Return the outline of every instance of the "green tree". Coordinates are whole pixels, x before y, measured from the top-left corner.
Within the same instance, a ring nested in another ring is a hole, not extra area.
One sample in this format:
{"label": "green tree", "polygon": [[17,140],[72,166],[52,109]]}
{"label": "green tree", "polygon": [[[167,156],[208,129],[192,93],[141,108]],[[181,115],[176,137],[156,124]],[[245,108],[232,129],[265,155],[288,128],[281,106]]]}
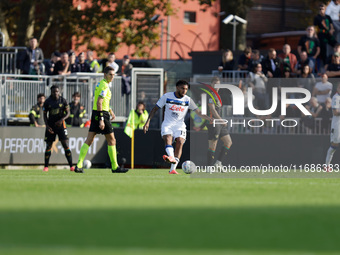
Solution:
{"label": "green tree", "polygon": [[7,0],[0,0],[0,27],[1,31],[5,36],[5,46],[24,46],[30,37],[35,36],[40,42],[44,37],[49,29],[54,26],[59,25],[59,29],[65,29],[67,26],[67,32],[70,32],[70,19],[73,9],[72,1],[64,0],[60,0],[56,1],[52,0],[23,0],[19,1]]}
{"label": "green tree", "polygon": [[[87,7],[77,12],[74,16],[77,20],[76,24],[75,33],[78,41],[76,45],[82,45],[87,44],[88,49],[96,50],[99,54],[110,51],[115,52],[123,43],[129,46],[135,46],[135,52],[131,52],[133,56],[147,58],[150,54],[152,48],[159,45],[160,37],[160,22],[153,21],[152,17],[157,14],[168,16],[175,15],[176,11],[171,7],[171,1],[167,0],[118,0],[114,1],[106,0],[99,1],[94,0],[86,2],[91,3]],[[212,4],[215,0],[190,0],[197,1],[202,7],[202,11],[206,11]],[[104,44],[95,43],[90,40],[95,37],[102,39]],[[187,2],[187,0],[180,0],[183,2]]]}
{"label": "green tree", "polygon": [[[150,51],[155,45],[159,39],[159,22],[152,21],[152,17],[156,14],[173,15],[173,10],[168,0],[159,0],[155,1],[149,0],[120,0],[114,1],[104,0],[100,1],[92,0],[90,6],[76,12],[75,16],[77,20],[77,24],[75,28],[75,34],[78,41],[78,45],[82,45],[86,44],[89,49],[95,50],[99,53],[106,51],[117,51],[122,42],[129,46],[134,45],[136,48],[135,56],[143,57],[147,57]],[[94,44],[91,40],[93,37],[102,39],[104,44]]]}
{"label": "green tree", "polygon": [[[131,53],[138,57],[148,57],[151,49],[159,44],[160,30],[160,22],[152,20],[152,17],[157,14],[165,16],[175,15],[175,11],[171,5],[171,1],[167,0],[80,0],[76,1],[64,0],[21,0],[17,1],[9,0],[0,0],[0,29],[5,34],[6,40],[6,46],[24,46],[30,37],[35,36],[40,42],[45,38],[45,45],[49,46],[49,51],[56,49],[65,50],[70,44],[72,34],[77,38],[77,46],[86,45],[88,49],[96,50],[99,54],[111,51],[115,52],[123,43],[129,46],[135,46],[136,51]],[[214,0],[189,0],[198,2],[202,7],[202,11],[208,10]],[[92,41],[92,37],[101,39],[103,43]],[[185,3],[188,0],[180,0]],[[49,34],[49,38],[45,37]]]}

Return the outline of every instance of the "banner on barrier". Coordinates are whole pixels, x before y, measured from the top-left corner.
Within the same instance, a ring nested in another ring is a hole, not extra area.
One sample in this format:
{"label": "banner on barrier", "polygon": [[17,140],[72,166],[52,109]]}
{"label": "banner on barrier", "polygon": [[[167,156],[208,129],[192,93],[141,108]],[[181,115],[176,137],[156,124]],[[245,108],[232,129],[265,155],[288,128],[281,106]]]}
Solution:
{"label": "banner on barrier", "polygon": [[[44,154],[46,145],[44,141],[45,128],[25,127],[0,127],[0,164],[44,164]],[[73,163],[76,163],[78,158],[80,149],[87,137],[88,129],[72,128],[68,128],[69,138],[69,147],[72,152]],[[106,153],[97,153],[107,149],[103,147],[105,142],[105,137],[101,135],[97,135],[94,140],[94,141],[89,150],[86,158],[91,160],[93,164],[106,162]],[[67,164],[63,148],[57,137],[55,142],[53,143],[52,154],[50,160],[50,164]]]}

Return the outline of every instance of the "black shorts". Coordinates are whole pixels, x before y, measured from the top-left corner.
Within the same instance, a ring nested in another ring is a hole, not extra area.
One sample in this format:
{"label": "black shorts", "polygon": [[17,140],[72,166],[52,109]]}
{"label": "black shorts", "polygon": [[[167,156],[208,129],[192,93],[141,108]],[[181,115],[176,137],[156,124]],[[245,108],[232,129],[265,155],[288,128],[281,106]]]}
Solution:
{"label": "black shorts", "polygon": [[218,124],[213,127],[213,124],[209,124],[207,125],[208,129],[208,140],[216,140],[220,137],[222,137],[226,135],[229,135],[228,129],[226,125],[220,125]]}
{"label": "black shorts", "polygon": [[51,134],[46,128],[45,135],[45,142],[49,143],[50,142],[54,142],[56,137],[56,135],[58,135],[59,141],[64,141],[69,139],[68,136],[68,132],[65,123],[65,121],[61,127],[51,127],[54,133],[55,134]]}
{"label": "black shorts", "polygon": [[95,132],[98,134],[108,134],[113,133],[113,130],[110,119],[110,115],[109,112],[103,111],[103,114],[105,127],[102,131],[99,127],[99,119],[98,112],[94,110],[93,110],[91,118],[91,123],[89,131],[91,132]]}

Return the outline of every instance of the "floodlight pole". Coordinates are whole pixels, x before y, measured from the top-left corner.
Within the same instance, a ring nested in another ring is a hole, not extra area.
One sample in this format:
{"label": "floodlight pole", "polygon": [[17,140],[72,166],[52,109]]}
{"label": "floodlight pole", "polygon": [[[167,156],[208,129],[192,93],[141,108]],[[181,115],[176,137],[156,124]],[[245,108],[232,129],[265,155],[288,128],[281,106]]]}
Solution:
{"label": "floodlight pole", "polygon": [[234,15],[230,14],[230,15],[226,17],[223,21],[224,24],[229,24],[233,25],[233,46],[232,50],[235,51],[236,47],[236,26],[240,23],[236,22],[238,21],[244,24],[247,24],[247,22],[246,20],[241,18],[236,15]]}

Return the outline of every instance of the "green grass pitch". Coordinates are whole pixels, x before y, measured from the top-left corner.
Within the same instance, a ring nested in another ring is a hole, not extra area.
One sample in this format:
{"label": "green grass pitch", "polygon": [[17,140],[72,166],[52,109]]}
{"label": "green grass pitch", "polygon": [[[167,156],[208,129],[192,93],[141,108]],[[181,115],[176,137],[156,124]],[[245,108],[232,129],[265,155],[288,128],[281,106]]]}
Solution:
{"label": "green grass pitch", "polygon": [[111,174],[108,169],[90,169],[84,174],[77,174],[64,170],[51,169],[47,174],[39,170],[0,170],[0,254],[83,254],[140,254],[144,255],[163,254],[297,254],[340,254],[340,179],[196,179],[184,174],[176,175],[169,175],[166,170],[132,170],[126,174]]}

